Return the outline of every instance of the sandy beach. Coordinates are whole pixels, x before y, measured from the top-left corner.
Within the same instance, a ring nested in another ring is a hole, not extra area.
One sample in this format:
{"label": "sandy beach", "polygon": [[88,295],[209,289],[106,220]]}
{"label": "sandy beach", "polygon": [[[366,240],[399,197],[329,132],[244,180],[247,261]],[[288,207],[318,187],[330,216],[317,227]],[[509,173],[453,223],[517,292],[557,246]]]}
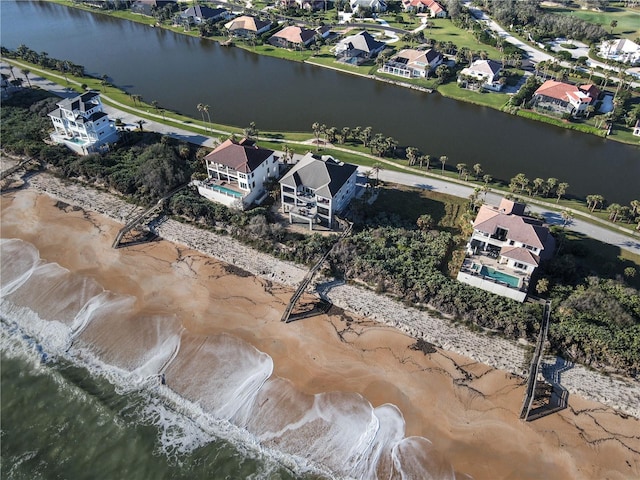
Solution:
{"label": "sandy beach", "polygon": [[[30,179],[28,188],[2,194],[2,238],[20,238],[37,246],[43,259],[92,278],[112,292],[135,295],[142,309],[176,315],[191,335],[229,333],[255,346],[273,359],[275,375],[289,380],[303,394],[337,391],[361,393],[374,407],[387,403],[397,405],[406,420],[406,435],[424,436],[432,441],[437,452],[464,478],[465,473],[476,479],[599,478],[622,479],[640,478],[640,422],[637,418],[640,387],[573,367],[561,378],[571,393],[567,409],[527,424],[518,419],[524,391],[524,379],[516,374],[525,370],[522,348],[512,342],[466,332],[386,299],[347,285],[334,287],[327,293],[337,307],[323,315],[288,324],[279,321],[294,286],[306,273],[303,269],[251,251],[227,237],[212,236],[170,220],[157,227],[163,240],[114,250],[110,246],[122,222],[134,214],[134,208],[114,196],[63,183],[50,176],[39,174]],[[409,348],[418,336],[440,347],[428,355]]]}

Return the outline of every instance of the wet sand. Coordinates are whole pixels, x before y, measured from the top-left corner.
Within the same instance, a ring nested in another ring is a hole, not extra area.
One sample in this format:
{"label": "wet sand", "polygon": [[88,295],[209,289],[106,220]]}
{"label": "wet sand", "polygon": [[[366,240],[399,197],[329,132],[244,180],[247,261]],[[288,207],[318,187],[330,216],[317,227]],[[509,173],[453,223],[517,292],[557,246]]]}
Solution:
{"label": "wet sand", "polygon": [[457,471],[479,479],[547,479],[588,478],[630,479],[640,477],[640,420],[620,414],[602,404],[570,395],[568,409],[533,422],[523,423],[518,418],[524,392],[523,378],[441,349],[427,355],[409,348],[416,340],[392,327],[335,308],[327,314],[288,324],[279,322],[292,288],[251,275],[237,275],[227,265],[197,251],[164,240],[115,250],[110,247],[121,224],[99,214],[72,207],[60,208],[52,197],[28,189],[2,195],[2,238],[23,238],[37,247],[42,258],[94,279],[112,292],[136,295],[139,309],[178,316],[189,333],[196,335],[231,333],[273,357],[274,374],[289,380],[306,395],[329,391],[360,392],[375,407],[388,402],[398,406],[406,420],[406,435],[424,436],[433,442],[435,448]]}

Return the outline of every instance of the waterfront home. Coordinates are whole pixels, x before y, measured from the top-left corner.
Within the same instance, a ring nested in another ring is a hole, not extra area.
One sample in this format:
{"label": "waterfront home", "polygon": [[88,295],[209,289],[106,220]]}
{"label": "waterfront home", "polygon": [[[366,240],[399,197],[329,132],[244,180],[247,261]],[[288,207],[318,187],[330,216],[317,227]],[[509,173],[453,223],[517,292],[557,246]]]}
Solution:
{"label": "waterfront home", "polygon": [[583,116],[588,113],[588,107],[595,104],[600,94],[599,90],[593,85],[586,85],[578,86],[553,80],[546,80],[534,93],[531,104],[534,108],[544,111],[545,113],[560,114],[569,114],[574,117]]}
{"label": "waterfront home", "polygon": [[179,16],[179,23],[185,25],[199,25],[208,21],[211,22],[215,22],[226,18],[228,11],[224,8],[211,8],[206,6],[196,5],[185,9]]}
{"label": "waterfront home", "polygon": [[387,11],[387,5],[385,0],[350,0],[351,11],[355,13],[360,9],[368,9],[372,12],[377,13],[381,13]]}
{"label": "waterfront home", "polygon": [[280,0],[279,5],[285,8],[296,8],[303,9],[309,11],[326,10],[328,7],[328,3],[333,3],[328,0]]}
{"label": "waterfront home", "polygon": [[365,31],[360,32],[360,33],[348,36],[339,41],[336,46],[334,51],[338,61],[354,64],[358,65],[372,58],[374,58],[385,48],[386,43],[375,40],[372,35]]}
{"label": "waterfront home", "polygon": [[640,46],[634,42],[628,39],[615,39],[613,40],[605,40],[600,44],[599,53],[601,57],[619,62],[628,63],[632,65],[636,65],[640,64]]}
{"label": "waterfront home", "polygon": [[341,212],[346,208],[356,192],[356,186],[357,166],[339,161],[328,155],[320,156],[308,152],[280,181],[281,193],[281,207],[283,212],[289,214],[290,223],[299,222],[307,223],[312,231],[314,224],[320,224],[329,228],[333,228],[334,222],[334,215]]}
{"label": "waterfront home", "polygon": [[252,16],[245,15],[236,18],[225,24],[224,26],[232,36],[243,37],[245,38],[257,36],[269,30],[271,26],[271,22],[263,21]]}
{"label": "waterfront home", "polygon": [[78,154],[85,154],[105,149],[107,144],[118,140],[119,136],[114,123],[103,110],[103,105],[97,92],[90,91],[75,97],[64,99],[57,103],[58,108],[48,114],[52,121],[55,130],[50,136],[55,143],[63,144]]}
{"label": "waterfront home", "polygon": [[531,277],[541,261],[552,256],[555,248],[555,240],[546,226],[539,220],[525,215],[525,204],[503,199],[498,207],[486,205],[482,205],[473,224],[473,233],[467,245],[466,257],[456,279],[462,282],[521,302],[525,300]]}
{"label": "waterfront home", "polygon": [[264,186],[268,179],[276,179],[279,175],[279,159],[272,150],[258,147],[254,142],[245,138],[239,141],[228,139],[217,147],[204,158],[206,165],[208,180],[201,182],[197,182],[198,190],[201,195],[211,200],[240,209],[245,209],[254,203],[261,203],[267,196]]}
{"label": "waterfront home", "polygon": [[386,73],[399,76],[406,78],[413,78],[428,77],[430,73],[443,62],[443,58],[441,54],[433,49],[424,50],[408,49],[404,49],[384,64],[381,70]]}
{"label": "waterfront home", "polygon": [[153,16],[155,12],[167,6],[172,6],[177,5],[177,0],[136,0],[131,6],[131,10],[132,12],[148,16]]}
{"label": "waterfront home", "polygon": [[447,14],[446,10],[442,6],[442,5],[434,0],[402,0],[403,7],[406,12],[415,12],[420,13],[425,12],[429,12],[429,15],[433,18],[446,18]]}
{"label": "waterfront home", "polygon": [[500,91],[503,85],[498,81],[502,67],[501,63],[491,60],[487,60],[477,59],[469,67],[463,68],[460,72],[457,80],[460,86],[466,87],[470,85],[479,85],[483,88],[495,91]]}
{"label": "waterfront home", "polygon": [[317,32],[313,30],[298,26],[287,26],[269,38],[269,43],[275,46],[286,48],[298,48],[309,45],[314,39]]}

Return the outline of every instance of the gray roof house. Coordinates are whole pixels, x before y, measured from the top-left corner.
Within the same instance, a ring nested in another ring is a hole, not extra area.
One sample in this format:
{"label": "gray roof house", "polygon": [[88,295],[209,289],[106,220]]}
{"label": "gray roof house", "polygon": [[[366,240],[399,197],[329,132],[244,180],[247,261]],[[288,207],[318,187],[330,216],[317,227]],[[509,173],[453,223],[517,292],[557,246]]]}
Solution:
{"label": "gray roof house", "polygon": [[355,12],[359,9],[364,8],[369,8],[373,12],[379,13],[387,11],[387,5],[385,0],[350,0],[350,5],[353,12]]}
{"label": "gray roof house", "polygon": [[179,16],[181,23],[185,24],[195,24],[197,25],[205,22],[209,20],[213,22],[223,19],[227,16],[228,12],[225,8],[215,8],[215,9],[205,6],[195,5],[184,10]]}
{"label": "gray roof house", "polygon": [[318,156],[309,152],[280,180],[281,192],[281,203],[282,211],[289,214],[290,223],[296,221],[308,223],[311,231],[315,222],[332,229],[334,214],[344,210],[356,193],[356,186],[357,166],[339,161],[330,156]]}
{"label": "gray roof house", "polygon": [[89,91],[75,97],[64,99],[57,103],[58,108],[48,114],[52,121],[55,130],[51,135],[51,139],[56,143],[62,144],[77,153],[84,154],[104,149],[108,143],[116,142],[119,136],[114,123],[104,111],[100,96],[97,92]]}
{"label": "gray roof house", "polygon": [[473,233],[467,247],[467,254],[457,278],[461,282],[522,302],[526,299],[528,289],[531,277],[541,261],[552,256],[555,248],[555,240],[546,226],[540,220],[525,215],[525,204],[503,199],[498,207],[486,205],[481,207],[473,224]]}
{"label": "gray roof house", "polygon": [[366,30],[357,34],[348,36],[338,42],[335,48],[335,53],[338,60],[347,63],[358,64],[376,56],[385,48],[386,44],[376,40]]}

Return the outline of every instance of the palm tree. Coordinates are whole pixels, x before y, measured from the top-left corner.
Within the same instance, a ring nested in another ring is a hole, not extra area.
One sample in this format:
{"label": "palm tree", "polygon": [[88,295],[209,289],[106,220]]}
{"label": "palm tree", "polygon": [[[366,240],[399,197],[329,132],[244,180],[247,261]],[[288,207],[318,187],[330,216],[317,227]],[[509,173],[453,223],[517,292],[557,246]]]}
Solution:
{"label": "palm tree", "polygon": [[344,127],[342,128],[341,137],[341,143],[344,144],[347,140],[351,131],[352,130],[348,127]]}
{"label": "palm tree", "polygon": [[143,124],[147,122],[143,119],[141,119],[134,122],[138,124],[139,130],[141,132],[143,132]]}
{"label": "palm tree", "polygon": [[555,192],[555,189],[558,183],[558,179],[554,178],[555,177],[551,177],[547,179],[545,186],[545,196],[549,196],[552,192]]}
{"label": "palm tree", "polygon": [[315,121],[312,125],[312,130],[314,134],[315,138],[316,150],[317,152],[319,144],[319,139],[321,132],[321,127],[319,123]]}
{"label": "palm tree", "polygon": [[482,177],[485,184],[485,186],[489,187],[488,186],[488,185],[492,180],[492,176],[488,174],[486,174]]}
{"label": "palm tree", "polygon": [[556,203],[558,203],[560,199],[566,192],[569,187],[569,184],[565,182],[562,182],[558,185],[556,193],[557,197]]}
{"label": "palm tree", "polygon": [[617,27],[618,23],[617,20],[612,20],[610,23],[611,31],[610,29],[610,34],[613,35],[613,30]]}
{"label": "palm tree", "polygon": [[563,221],[563,229],[567,224],[571,223],[572,218],[573,220],[573,215],[568,209],[564,209],[561,213],[561,214]]}
{"label": "palm tree", "polygon": [[[202,108],[204,112],[207,116],[209,127],[210,132],[213,132],[212,127],[211,121],[209,113],[210,106],[206,104],[205,103]],[[257,136],[257,129],[256,131],[256,138]],[[255,128],[255,123],[254,126]]]}
{"label": "palm tree", "polygon": [[448,157],[444,155],[442,156],[441,156],[439,160],[442,166],[442,171],[444,174],[445,168],[445,166],[448,160]]}
{"label": "palm tree", "polygon": [[151,103],[157,113],[158,110],[158,106],[159,104],[157,100],[153,100]]}
{"label": "palm tree", "polygon": [[636,214],[640,209],[640,201],[638,200],[633,200],[630,202],[631,210],[631,214],[634,218],[636,215]]}
{"label": "palm tree", "polygon": [[137,103],[141,103],[142,99],[141,95],[137,94],[132,94],[131,97],[134,103],[134,107]]}
{"label": "palm tree", "polygon": [[477,163],[473,165],[473,169],[476,179],[479,179],[482,173],[482,167],[480,163]]}
{"label": "palm tree", "polygon": [[14,67],[13,65],[9,65],[8,67],[10,71],[11,75],[12,76],[15,81],[16,79],[14,71]]}
{"label": "palm tree", "polygon": [[360,137],[362,142],[363,142],[363,146],[367,147],[372,137],[372,127],[368,126],[361,131]]}
{"label": "palm tree", "polygon": [[[197,105],[197,109],[201,114],[203,124],[205,123],[204,112],[204,104],[202,103],[198,103]],[[206,125],[205,128],[206,130]]]}
{"label": "palm tree", "polygon": [[379,173],[382,169],[383,170],[382,164],[378,162],[377,162],[372,166],[371,170],[375,173],[376,177],[376,186],[378,186],[379,182]]}
{"label": "palm tree", "polygon": [[104,88],[105,93],[107,90],[107,88],[106,87],[108,82],[108,78],[107,74],[103,74],[101,78],[101,84]]}
{"label": "palm tree", "polygon": [[25,68],[26,69],[21,69],[21,71],[25,77],[29,85],[29,89],[30,88],[32,87],[30,82],[29,73],[31,73],[30,70]]}
{"label": "palm tree", "polygon": [[461,178],[462,174],[462,172],[466,170],[467,169],[467,165],[464,163],[458,163],[456,166],[456,168],[458,172],[458,178]]}
{"label": "palm tree", "polygon": [[616,222],[617,218],[620,213],[622,206],[616,203],[612,203],[607,209],[609,213],[609,220],[610,220],[614,223]]}
{"label": "palm tree", "polygon": [[407,147],[406,151],[406,155],[409,162],[409,166],[413,166],[416,162],[418,156],[419,150],[415,147]]}
{"label": "palm tree", "polygon": [[593,202],[591,210],[592,213],[598,206],[603,206],[605,200],[603,196],[601,195],[593,195]]}

